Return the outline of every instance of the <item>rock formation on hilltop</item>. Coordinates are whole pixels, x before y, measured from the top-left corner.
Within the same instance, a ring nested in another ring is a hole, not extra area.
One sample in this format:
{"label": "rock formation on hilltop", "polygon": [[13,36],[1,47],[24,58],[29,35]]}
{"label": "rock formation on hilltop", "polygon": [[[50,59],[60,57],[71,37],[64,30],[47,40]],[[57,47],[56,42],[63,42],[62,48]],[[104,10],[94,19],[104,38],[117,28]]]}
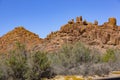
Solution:
{"label": "rock formation on hilltop", "polygon": [[64,44],[69,43],[67,44],[72,44],[78,41],[84,42],[83,43],[90,48],[95,48],[101,51],[103,51],[109,48],[115,48],[120,49],[120,27],[116,25],[117,23],[117,22],[116,18],[109,18],[107,23],[106,21],[103,25],[98,25],[98,21],[95,20],[94,23],[87,22],[86,20],[83,20],[82,16],[76,18],[76,21],[74,21],[74,19],[71,20],[66,24],[61,27],[60,30],[56,31],[57,32],[52,32],[44,39],[39,38],[38,35],[35,34],[27,30],[22,27],[18,27],[11,31],[6,34],[0,38],[0,52],[7,51],[8,51],[14,48],[16,42],[19,42],[25,44],[28,50],[43,50],[51,52],[52,51],[56,51]]}
{"label": "rock formation on hilltop", "polygon": [[115,18],[109,18],[107,23],[106,21],[103,25],[98,25],[98,21],[96,21],[93,23],[87,22],[86,20],[82,20],[82,16],[76,18],[76,23],[73,18],[72,20],[68,21],[68,23],[61,27],[59,31],[53,32],[47,36],[44,40],[44,44],[40,44],[36,49],[40,49],[39,48],[49,51],[53,51],[58,50],[61,46],[62,45],[66,43],[74,43],[78,41],[80,41],[84,43],[90,47],[90,48],[94,48],[98,49],[102,51],[107,49],[110,48],[118,48],[119,50],[120,46],[120,27],[119,27],[115,24],[117,23]]}
{"label": "rock formation on hilltop", "polygon": [[39,36],[31,32],[20,26],[21,27],[17,27],[13,30],[9,32],[0,38],[0,52],[4,52],[14,49],[14,47],[15,47],[17,42],[24,44],[25,44],[28,50],[32,48],[34,45],[39,44],[43,41],[41,40],[43,39],[39,38]]}

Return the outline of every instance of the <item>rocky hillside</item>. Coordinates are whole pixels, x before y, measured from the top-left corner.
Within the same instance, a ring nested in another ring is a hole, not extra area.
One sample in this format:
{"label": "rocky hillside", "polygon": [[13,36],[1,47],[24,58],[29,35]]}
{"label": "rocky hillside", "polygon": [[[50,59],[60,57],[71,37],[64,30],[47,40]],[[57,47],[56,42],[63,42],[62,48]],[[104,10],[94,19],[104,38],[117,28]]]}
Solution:
{"label": "rocky hillside", "polygon": [[86,20],[82,20],[82,16],[76,18],[76,21],[73,20],[75,19],[73,19],[69,21],[68,22],[68,23],[62,26],[59,31],[53,32],[47,36],[44,40],[44,44],[40,44],[35,48],[38,49],[43,49],[49,51],[54,51],[58,50],[61,46],[62,45],[66,43],[73,43],[77,41],[80,41],[84,43],[90,48],[95,48],[101,51],[104,51],[109,48],[118,48],[119,50],[120,46],[120,27],[116,25],[117,21],[116,22],[116,18],[109,18],[107,23],[106,21],[103,25],[98,25],[98,21],[94,21],[94,23],[87,22]]}
{"label": "rocky hillside", "polygon": [[14,49],[16,45],[17,42],[18,44],[18,42],[26,45],[27,49],[30,50],[34,45],[39,44],[43,41],[41,40],[43,39],[39,38],[39,36],[29,31],[22,27],[16,27],[15,29],[2,36],[0,39],[0,52],[4,52]]}
{"label": "rocky hillside", "polygon": [[38,35],[35,34],[27,30],[22,27],[18,27],[11,31],[6,34],[0,38],[0,52],[3,51],[1,52],[8,50],[6,51],[13,49],[16,42],[19,42],[25,44],[29,50],[38,50],[53,51],[57,51],[63,44],[68,43],[68,44],[70,43],[72,44],[78,41],[80,41],[87,45],[90,48],[95,48],[99,50],[103,51],[109,48],[116,48],[120,49],[120,27],[116,25],[117,23],[117,22],[116,18],[109,18],[108,21],[101,25],[98,25],[98,21],[94,21],[94,23],[87,22],[87,21],[82,19],[82,16],[76,18],[76,21],[73,19],[69,21],[68,22],[68,23],[64,25],[60,28],[61,29],[55,32],[52,32],[44,39],[39,38]]}

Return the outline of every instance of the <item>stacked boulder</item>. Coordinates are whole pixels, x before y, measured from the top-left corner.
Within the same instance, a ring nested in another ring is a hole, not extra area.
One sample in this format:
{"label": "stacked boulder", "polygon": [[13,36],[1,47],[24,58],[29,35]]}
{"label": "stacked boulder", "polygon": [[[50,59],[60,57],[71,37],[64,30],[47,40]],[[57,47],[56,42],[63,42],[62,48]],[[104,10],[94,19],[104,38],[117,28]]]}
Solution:
{"label": "stacked boulder", "polygon": [[[76,23],[73,19],[68,22],[68,24],[65,24],[65,25],[61,27],[61,29],[53,34],[51,34],[47,35],[52,37],[49,40],[49,37],[45,38],[47,43],[47,40],[50,47],[51,45],[51,47],[55,44],[57,49],[61,48],[59,47],[65,43],[74,43],[78,41],[80,41],[91,47],[93,47],[97,48],[101,50],[103,50],[114,47],[115,48],[119,48],[120,44],[120,29],[117,25],[116,26],[117,22],[116,18],[112,18],[114,17],[108,19],[108,22],[106,22],[102,25],[99,25],[97,20],[94,21],[94,23],[87,22],[86,20],[83,20],[82,16],[76,18]],[[53,48],[49,49],[52,51],[53,50],[54,52],[54,48],[52,49]],[[46,50],[48,49],[46,46]]]}

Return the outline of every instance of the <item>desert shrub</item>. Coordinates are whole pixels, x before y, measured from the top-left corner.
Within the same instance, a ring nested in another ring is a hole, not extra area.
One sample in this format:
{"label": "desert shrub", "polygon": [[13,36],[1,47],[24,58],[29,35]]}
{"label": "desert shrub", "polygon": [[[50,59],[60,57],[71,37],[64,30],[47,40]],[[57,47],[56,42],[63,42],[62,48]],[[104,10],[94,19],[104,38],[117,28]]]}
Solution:
{"label": "desert shrub", "polygon": [[[85,74],[87,74],[87,71],[86,73],[87,69],[87,67],[90,68],[87,66],[89,66],[93,63],[98,63],[100,60],[100,55],[98,54],[95,56],[96,53],[91,54],[92,51],[88,48],[84,46],[85,45],[80,42],[78,42],[73,45],[67,44],[62,47],[57,53],[49,54],[48,53],[48,57],[51,61],[51,67],[52,67],[54,72],[57,74],[64,74],[62,75],[66,74],[64,75],[73,74],[81,74],[83,73],[79,70],[81,70],[81,66],[84,65],[85,65],[84,67],[85,69],[86,67],[86,71],[84,69],[84,72],[86,72]],[[89,65],[87,65],[88,63]]]}
{"label": "desert shrub", "polygon": [[51,71],[50,65],[50,61],[48,59],[46,55],[48,53],[38,51],[36,52],[30,52],[26,50],[24,45],[17,43],[17,48],[16,46],[15,50],[9,52],[9,54],[5,55],[0,55],[0,58],[2,63],[0,65],[1,65],[0,68],[0,80],[40,80],[45,77],[47,78],[52,76]]}
{"label": "desert shrub", "polygon": [[[118,50],[111,49],[107,49],[105,53],[99,53],[103,55],[94,55],[92,60],[92,64],[91,61],[88,65],[88,63],[85,65],[80,66],[79,70],[80,68],[81,71],[79,72],[83,75],[96,75],[103,76],[109,74],[109,72],[113,71],[120,70],[120,61],[119,63],[120,57],[120,51]],[[94,58],[98,58],[99,59],[94,59]],[[94,52],[90,53],[93,54],[93,53]],[[98,61],[95,61],[96,60]]]}
{"label": "desert shrub", "polygon": [[6,66],[8,66],[10,70],[9,69],[10,73],[9,71],[10,74],[9,75],[13,77],[15,79],[24,79],[24,75],[26,71],[27,67],[26,63],[26,59],[24,55],[18,54],[14,54],[17,52],[13,52],[9,57],[9,58],[6,59]]}
{"label": "desert shrub", "polygon": [[101,62],[101,56],[99,51],[98,50],[90,49],[83,44],[84,43],[78,42],[76,43],[74,44],[76,45],[73,45],[72,53],[75,55],[74,57],[77,65],[78,63],[82,65],[82,64],[87,63],[85,64],[92,63],[97,63]]}
{"label": "desert shrub", "polygon": [[110,61],[106,63],[109,63],[109,65],[112,69],[112,71],[119,70],[120,70],[120,50],[113,50],[114,52],[114,57],[113,58],[109,60]]}
{"label": "desert shrub", "polygon": [[[4,68],[0,67],[0,80],[5,80],[6,75],[4,74],[3,69]],[[1,65],[0,64],[0,66],[1,66]]]}
{"label": "desert shrub", "polygon": [[51,62],[51,67],[52,67],[54,72],[57,73],[55,72],[59,73],[63,72],[65,74],[64,72],[69,70],[69,68],[73,66],[74,62],[75,64],[73,57],[74,59],[74,54],[72,52],[72,48],[74,48],[70,45],[68,46],[64,45],[60,51],[56,53],[54,53],[48,54],[48,57]]}
{"label": "desert shrub", "polygon": [[112,61],[114,62],[116,58],[114,50],[110,49],[106,50],[106,53],[103,55],[102,60],[103,62],[107,62]]}
{"label": "desert shrub", "polygon": [[103,76],[107,74],[109,74],[110,71],[112,71],[112,67],[108,64],[110,63],[98,63],[96,64],[92,64],[90,67],[88,73],[89,71],[89,75],[96,75]]}
{"label": "desert shrub", "polygon": [[28,61],[28,66],[29,64],[27,71],[26,75],[25,75],[27,78],[27,80],[39,80],[44,77],[51,77],[52,76],[50,66],[50,62],[47,57],[45,52],[41,52],[39,51],[35,53],[28,57],[30,58]]}
{"label": "desert shrub", "polygon": [[27,58],[26,57],[26,53],[25,46],[19,43],[16,43],[16,47],[15,50],[9,52],[7,56],[9,57],[6,57],[5,64],[6,65],[8,70],[8,74],[9,76],[7,77],[12,77],[14,79],[22,79],[23,80],[25,78],[24,75],[26,71],[27,67],[26,62]]}
{"label": "desert shrub", "polygon": [[83,76],[90,75],[99,75],[101,76],[107,74],[111,71],[118,70],[120,69],[120,61],[119,63],[120,57],[119,59],[120,55],[120,51],[115,50],[111,49],[106,50],[106,52],[105,53],[101,53],[100,51],[92,49],[90,49],[84,46],[85,45],[80,42],[78,42],[73,45],[69,44],[64,45],[58,52],[51,54],[49,54],[47,55],[49,59],[51,62],[50,66],[51,66],[53,71],[57,74],[64,75],[73,75],[71,74],[76,75],[74,74],[79,75],[85,75]]}
{"label": "desert shrub", "polygon": [[57,74],[66,75],[85,75],[83,76],[90,75],[103,75],[107,74],[111,71],[120,69],[120,50],[114,50],[110,49],[106,50],[106,53],[101,55],[102,54],[98,51],[93,49],[93,50],[86,47],[80,42],[78,42],[73,45],[69,44],[64,45],[58,52],[52,53],[49,54],[49,53],[39,51],[35,52],[30,52],[26,50],[24,45],[17,43],[17,48],[16,46],[15,50],[9,52],[9,54],[0,54],[0,80],[40,80],[45,77],[48,78],[53,77],[54,75],[53,73]]}
{"label": "desert shrub", "polygon": [[5,63],[6,63],[6,54],[0,54],[0,80],[7,80],[8,76],[8,68]]}

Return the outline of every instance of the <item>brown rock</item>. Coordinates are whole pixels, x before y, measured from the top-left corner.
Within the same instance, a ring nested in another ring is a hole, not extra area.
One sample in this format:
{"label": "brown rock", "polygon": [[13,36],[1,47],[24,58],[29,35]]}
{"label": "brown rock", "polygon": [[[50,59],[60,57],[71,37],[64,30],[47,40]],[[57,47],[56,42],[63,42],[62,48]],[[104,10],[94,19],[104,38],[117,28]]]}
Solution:
{"label": "brown rock", "polygon": [[98,21],[96,19],[94,22],[94,25],[98,25]]}
{"label": "brown rock", "polygon": [[28,50],[32,48],[33,46],[42,42],[42,40],[43,39],[39,38],[39,36],[25,29],[24,27],[20,26],[21,27],[17,27],[13,30],[9,32],[1,37],[0,42],[1,43],[3,44],[0,44],[1,47],[0,50],[0,52],[3,51],[5,52],[13,49],[16,47],[16,43],[18,42],[23,44],[26,45],[26,46]]}
{"label": "brown rock", "polygon": [[82,22],[82,16],[76,18],[76,23],[78,23]]}
{"label": "brown rock", "polygon": [[112,17],[108,19],[108,24],[115,26],[116,26],[117,20],[116,22],[116,18]]}
{"label": "brown rock", "polygon": [[115,36],[113,34],[110,38],[110,42],[109,40],[108,44],[115,45],[117,44],[117,40]]}
{"label": "brown rock", "polygon": [[74,24],[74,19],[73,19],[69,21],[68,20],[68,24]]}
{"label": "brown rock", "polygon": [[87,21],[85,19],[83,22],[83,25],[88,25]]}
{"label": "brown rock", "polygon": [[98,33],[94,30],[90,32],[92,33],[89,35],[91,39],[92,40],[97,39],[97,35],[95,34]]}
{"label": "brown rock", "polygon": [[[120,28],[116,26],[116,19],[114,18],[109,18],[108,22],[106,22],[102,25],[98,25],[98,21],[96,21],[93,23],[87,22],[86,20],[82,21],[82,16],[76,18],[76,24],[73,19],[67,22],[69,23],[64,25],[60,28],[61,29],[55,32],[52,32],[44,39],[39,38],[39,36],[29,31],[22,27],[18,27],[13,30],[9,32],[5,35],[1,37],[0,38],[0,52],[2,51],[6,51],[7,49],[11,50],[10,49],[14,48],[15,45],[14,44],[18,41],[25,44],[25,45],[29,47],[26,47],[29,49],[34,48],[31,50],[42,50],[49,51],[49,52],[58,50],[63,44],[68,43],[72,44],[78,41],[80,41],[84,43],[89,47],[96,48],[101,51],[106,50],[104,49],[112,48],[112,47],[116,48],[116,47],[116,46],[120,46]],[[119,48],[120,50],[120,47],[117,47],[118,49]]]}
{"label": "brown rock", "polygon": [[106,44],[110,39],[110,34],[108,34],[107,32],[103,34],[101,39],[103,44]]}

